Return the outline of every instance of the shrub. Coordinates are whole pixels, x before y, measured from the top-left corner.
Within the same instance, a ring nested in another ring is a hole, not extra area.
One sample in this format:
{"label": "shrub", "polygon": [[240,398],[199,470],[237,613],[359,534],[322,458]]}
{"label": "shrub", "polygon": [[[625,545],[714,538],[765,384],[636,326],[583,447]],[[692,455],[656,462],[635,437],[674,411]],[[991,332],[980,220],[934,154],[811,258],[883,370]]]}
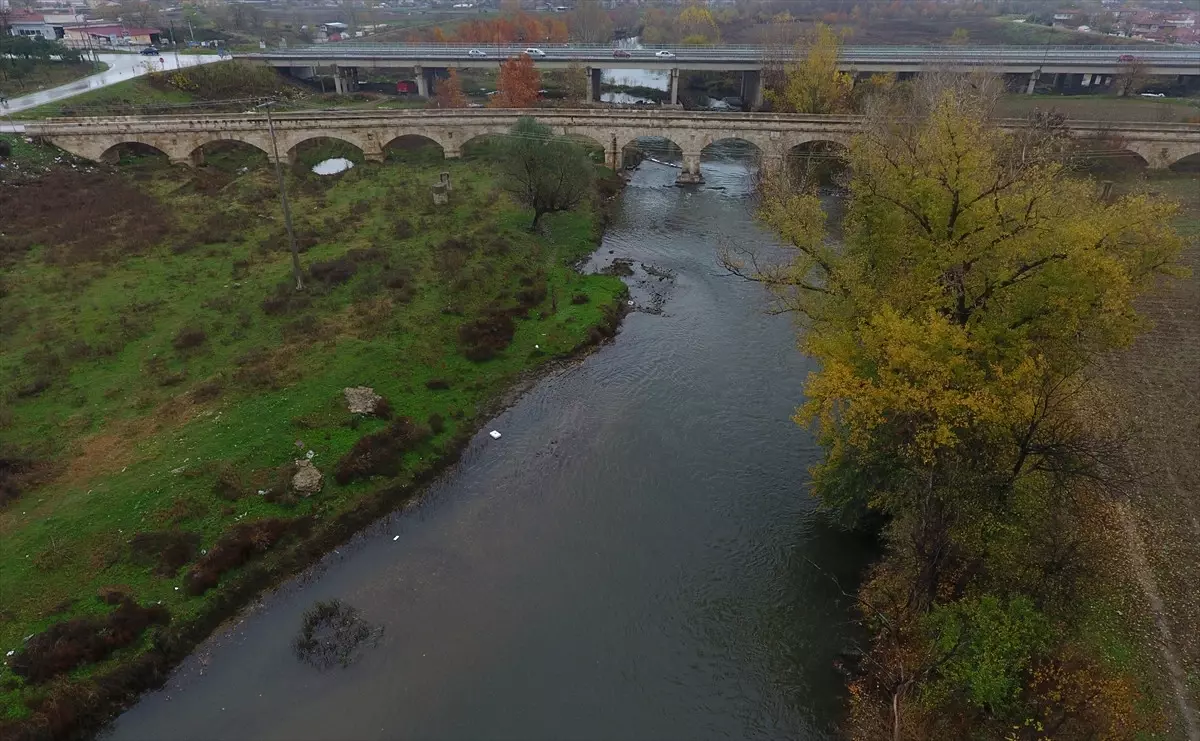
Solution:
{"label": "shrub", "polygon": [[180,329],[172,340],[172,346],[178,350],[182,350],[194,348],[203,344],[207,338],[206,332],[203,328],[196,325],[189,325]]}
{"label": "shrub", "polygon": [[329,669],[336,665],[349,666],[358,656],[359,648],[372,639],[377,640],[383,629],[373,627],[360,616],[357,609],[337,599],[317,602],[305,612],[302,626],[292,645],[298,659],[320,670]]}
{"label": "shrub", "polygon": [[295,290],[294,284],[288,280],[277,284],[271,295],[262,302],[262,310],[269,315],[282,315],[296,312],[308,308],[311,304],[311,297],[305,292]]}
{"label": "shrub", "polygon": [[153,567],[157,575],[165,577],[173,577],[181,568],[195,557],[199,546],[200,538],[197,533],[180,531],[149,531],[135,534],[129,543],[132,561],[143,566]]}
{"label": "shrub", "polygon": [[585,293],[578,293],[573,295],[571,299],[571,303],[575,305],[580,305],[589,303],[590,297]]}
{"label": "shrub", "polygon": [[413,422],[410,418],[400,417],[391,422],[384,430],[361,437],[349,451],[338,461],[335,472],[335,479],[340,485],[377,475],[391,477],[395,476],[402,470],[404,454],[413,449],[429,437],[431,430]]}
{"label": "shrub", "polygon": [[445,423],[443,418],[440,414],[434,413],[428,419],[428,425],[433,434],[441,434],[445,428]]}
{"label": "shrub", "polygon": [[358,269],[357,263],[347,257],[347,255],[333,260],[312,263],[309,270],[312,279],[328,286],[339,285],[348,281],[355,275]]}
{"label": "shrub", "polygon": [[434,378],[426,381],[425,385],[428,390],[448,390],[451,386],[448,380],[440,378]]}
{"label": "shrub", "polygon": [[506,313],[493,311],[484,317],[460,326],[458,332],[464,356],[473,361],[480,362],[490,359],[510,345],[515,333],[514,319]]}
{"label": "shrub", "polygon": [[34,684],[39,684],[84,664],[103,660],[115,651],[134,642],[149,625],[166,625],[171,618],[168,609],[160,605],[142,607],[127,597],[113,612],[103,617],[83,617],[56,623],[40,633],[33,636],[11,660],[9,666],[14,673]]}
{"label": "shrub", "polygon": [[239,473],[231,466],[227,464],[220,464],[213,486],[213,491],[218,497],[230,501],[235,501],[246,495],[247,488]]}
{"label": "shrub", "polygon": [[220,538],[204,557],[188,571],[184,579],[184,587],[189,595],[198,596],[219,583],[221,575],[246,563],[258,553],[264,552],[280,539],[289,527],[287,521],[275,517],[254,522],[238,524]]}

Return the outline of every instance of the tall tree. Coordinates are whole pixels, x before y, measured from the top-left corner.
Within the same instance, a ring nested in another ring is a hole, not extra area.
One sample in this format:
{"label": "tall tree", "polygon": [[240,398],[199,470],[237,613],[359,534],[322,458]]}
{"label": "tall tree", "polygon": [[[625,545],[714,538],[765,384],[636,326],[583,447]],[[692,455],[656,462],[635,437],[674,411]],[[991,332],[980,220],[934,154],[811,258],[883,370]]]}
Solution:
{"label": "tall tree", "polygon": [[450,68],[447,78],[440,81],[437,87],[434,102],[436,108],[466,108],[468,104],[456,69]]}
{"label": "tall tree", "polygon": [[534,211],[530,229],[536,230],[544,214],[573,209],[585,200],[591,191],[593,167],[583,147],[567,138],[554,136],[551,130],[531,117],[522,117],[504,139],[502,161],[505,188],[522,204]]}
{"label": "tall tree", "polygon": [[[966,84],[937,95],[915,96],[874,111],[847,153],[853,176],[842,246],[829,245],[821,203],[814,194],[773,189],[764,198],[763,218],[795,248],[794,261],[764,268],[734,253],[725,260],[732,270],[760,279],[805,320],[804,346],[822,368],[808,378],[798,420],[815,425],[827,455],[813,471],[814,491],[828,509],[853,516],[872,511],[889,517],[886,537],[895,566],[869,582],[871,616],[887,646],[868,658],[883,677],[865,690],[879,722],[864,737],[908,738],[901,725],[921,712],[905,705],[906,696],[919,690],[934,719],[950,717],[935,704],[943,701],[1000,729],[1027,710],[1010,691],[1028,681],[1037,653],[1047,647],[1042,610],[1052,597],[1044,585],[1070,556],[1037,543],[1060,543],[1071,536],[1059,525],[1074,516],[1071,486],[1103,479],[1114,457],[1074,421],[1073,407],[1087,362],[1130,341],[1141,324],[1133,300],[1172,266],[1181,241],[1168,225],[1174,205],[1140,194],[1105,201],[1095,182],[1073,176],[1060,159],[1065,148],[1053,136],[1003,133],[991,123],[989,107]],[[999,583],[1009,599],[952,600]],[[941,726],[925,737],[963,737]],[[1007,631],[1004,645],[994,644],[996,625]]]}
{"label": "tall tree", "polygon": [[578,42],[592,44],[607,43],[612,40],[613,25],[608,13],[601,4],[599,0],[579,0],[568,21],[571,37]]}
{"label": "tall tree", "polygon": [[782,78],[766,91],[766,96],[777,110],[794,113],[829,114],[846,112],[851,109],[853,101],[853,77],[838,70],[838,59],[841,43],[837,34],[831,27],[819,22],[808,40],[797,44],[794,60],[784,65]]}
{"label": "tall tree", "polygon": [[491,102],[492,107],[505,108],[531,108],[537,104],[541,84],[540,75],[529,56],[524,54],[510,58],[501,64],[498,81],[498,90]]}

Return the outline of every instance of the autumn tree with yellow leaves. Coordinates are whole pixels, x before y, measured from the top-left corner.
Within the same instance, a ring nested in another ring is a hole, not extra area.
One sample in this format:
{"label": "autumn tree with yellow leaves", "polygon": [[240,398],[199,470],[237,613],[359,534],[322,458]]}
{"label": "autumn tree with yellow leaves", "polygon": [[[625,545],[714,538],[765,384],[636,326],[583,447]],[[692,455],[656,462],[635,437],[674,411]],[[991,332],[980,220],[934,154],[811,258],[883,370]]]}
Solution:
{"label": "autumn tree with yellow leaves", "polygon": [[836,32],[827,25],[818,23],[811,34],[797,44],[790,59],[775,65],[768,65],[765,96],[775,110],[788,113],[831,114],[849,112],[854,104],[854,82],[852,76],[838,70],[838,63],[841,41]]}
{"label": "autumn tree with yellow leaves", "polygon": [[988,102],[965,85],[924,96],[911,93],[879,106],[846,154],[852,175],[843,239],[833,244],[817,195],[770,186],[763,195],[762,218],[792,246],[794,259],[770,266],[733,251],[723,257],[731,271],[766,283],[782,308],[803,319],[803,348],[819,361],[796,419],[814,429],[827,454],[813,470],[813,490],[827,511],[850,522],[884,518],[887,550],[859,594],[872,642],[864,656],[863,675],[852,684],[852,738],[1043,738],[1010,730],[1043,728],[1053,713],[1056,738],[1124,737],[1128,715],[1093,713],[1097,705],[1132,701],[1100,694],[1136,691],[1122,681],[1060,682],[1078,695],[1050,700],[1039,694],[1047,676],[1071,676],[1080,663],[1066,658],[1081,613],[1075,596],[1088,568],[1079,555],[1094,546],[1084,525],[1097,492],[1124,474],[1109,442],[1077,421],[1074,411],[1086,382],[1082,372],[1098,355],[1127,346],[1143,325],[1133,301],[1173,266],[1181,241],[1168,225],[1175,206],[1143,193],[1103,200],[1098,183],[1072,174],[1061,160],[1063,147],[1044,131],[1008,134],[991,125]]}

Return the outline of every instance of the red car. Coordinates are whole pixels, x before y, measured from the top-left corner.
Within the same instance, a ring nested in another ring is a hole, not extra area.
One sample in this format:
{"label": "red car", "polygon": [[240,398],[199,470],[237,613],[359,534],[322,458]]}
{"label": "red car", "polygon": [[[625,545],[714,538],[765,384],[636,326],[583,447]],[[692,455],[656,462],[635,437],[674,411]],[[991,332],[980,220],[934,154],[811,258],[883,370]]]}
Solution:
{"label": "red car", "polygon": [[631,56],[630,52],[626,50],[622,49],[617,49],[613,51],[613,58],[630,58]]}

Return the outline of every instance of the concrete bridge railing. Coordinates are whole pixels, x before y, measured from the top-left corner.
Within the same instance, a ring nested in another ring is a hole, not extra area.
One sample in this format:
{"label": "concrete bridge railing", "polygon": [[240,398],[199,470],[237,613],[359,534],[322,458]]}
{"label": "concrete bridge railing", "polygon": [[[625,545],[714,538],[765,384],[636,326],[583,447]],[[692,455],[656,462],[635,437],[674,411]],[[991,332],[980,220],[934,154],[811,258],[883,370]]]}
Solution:
{"label": "concrete bridge railing", "polygon": [[[366,159],[381,161],[389,144],[402,137],[420,136],[440,145],[446,157],[460,157],[463,145],[476,137],[507,133],[520,117],[532,115],[558,133],[592,141],[605,151],[609,166],[621,167],[623,149],[643,137],[660,137],[675,143],[683,153],[682,182],[698,182],[701,152],[714,142],[738,138],[757,147],[767,168],[779,166],[795,147],[816,141],[846,146],[859,130],[863,119],[853,116],[815,116],[760,113],[713,113],[676,110],[576,109],[459,109],[388,111],[315,111],[284,113],[273,116],[280,159],[292,159],[302,142],[325,137],[342,140],[360,149]],[[150,116],[52,119],[26,124],[26,134],[37,136],[83,158],[101,161],[118,145],[136,142],[162,151],[174,162],[192,165],[202,161],[204,145],[219,141],[238,141],[260,149],[275,160],[265,113],[178,117]],[[1074,136],[1116,140],[1120,148],[1139,154],[1151,168],[1163,168],[1200,151],[1200,124],[1084,122],[1067,124]],[[1016,128],[1026,124],[1023,120],[1001,121],[1002,126]]]}

